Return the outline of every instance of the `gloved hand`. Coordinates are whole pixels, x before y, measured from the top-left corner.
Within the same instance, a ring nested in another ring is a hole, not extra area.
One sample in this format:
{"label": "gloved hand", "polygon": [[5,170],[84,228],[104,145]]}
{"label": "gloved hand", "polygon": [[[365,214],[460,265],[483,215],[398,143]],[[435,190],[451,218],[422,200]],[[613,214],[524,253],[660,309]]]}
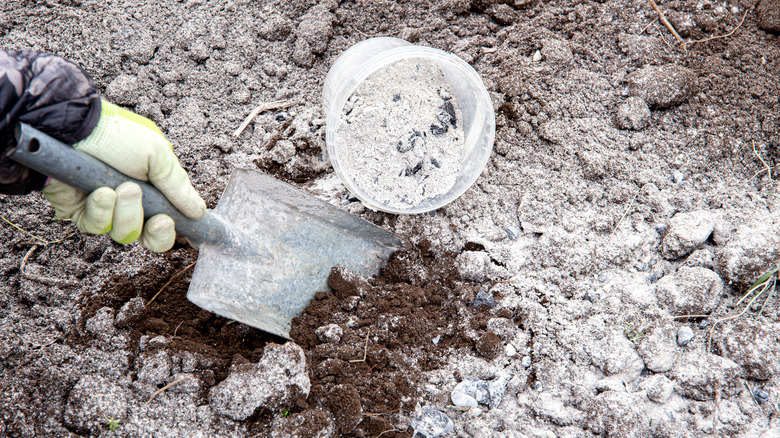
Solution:
{"label": "gloved hand", "polygon": [[[139,180],[148,181],[164,194],[173,205],[189,218],[198,219],[205,213],[205,203],[192,186],[186,173],[179,163],[168,141],[152,121],[103,100],[100,118],[92,133],[85,139],[75,144],[74,148],[93,156],[126,175]],[[125,244],[138,240],[148,249],[155,252],[167,251],[172,247],[175,239],[174,221],[168,216],[160,214],[149,218],[144,225],[141,188],[137,184],[130,182],[121,185],[114,190],[108,187],[102,187],[88,194],[52,179],[42,191],[54,208],[57,217],[72,220],[81,231],[96,234],[108,233],[114,241]]]}

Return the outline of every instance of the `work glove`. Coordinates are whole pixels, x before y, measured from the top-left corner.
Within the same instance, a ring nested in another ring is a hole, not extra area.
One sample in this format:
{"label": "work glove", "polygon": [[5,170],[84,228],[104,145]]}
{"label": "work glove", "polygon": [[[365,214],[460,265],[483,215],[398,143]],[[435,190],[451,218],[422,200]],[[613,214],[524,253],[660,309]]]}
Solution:
{"label": "work glove", "polygon": [[[185,171],[180,165],[170,143],[152,121],[103,100],[101,115],[95,128],[87,138],[77,143],[73,147],[98,159],[124,174],[141,181],[148,181],[167,197],[170,202],[187,217],[198,219],[206,212],[205,203],[191,184]],[[174,222],[169,216],[161,214],[153,216],[144,223],[141,188],[136,183],[126,182],[114,189],[102,187],[89,194],[52,179],[43,189],[43,193],[54,208],[57,217],[73,221],[81,231],[96,234],[108,234],[114,241],[124,244],[139,240],[145,247],[154,252],[167,251],[172,247],[175,239]]]}

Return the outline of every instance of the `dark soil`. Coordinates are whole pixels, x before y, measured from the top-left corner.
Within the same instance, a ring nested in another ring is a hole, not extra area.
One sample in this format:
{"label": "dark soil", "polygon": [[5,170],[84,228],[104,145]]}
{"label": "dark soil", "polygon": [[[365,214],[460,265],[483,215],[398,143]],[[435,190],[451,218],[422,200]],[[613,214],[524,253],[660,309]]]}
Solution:
{"label": "dark soil", "polygon": [[[336,268],[329,278],[330,293],[320,293],[300,317],[294,320],[291,335],[297,343],[308,350],[307,356],[313,388],[307,402],[318,409],[331,409],[342,436],[376,436],[384,432],[384,436],[410,436],[410,431],[394,432],[393,419],[397,413],[411,414],[420,394],[419,383],[423,372],[440,368],[443,352],[452,348],[469,347],[473,344],[463,336],[460,325],[471,320],[470,314],[476,312],[464,304],[473,293],[471,286],[463,282],[453,267],[453,256],[435,257],[424,244],[420,247],[396,253],[378,277],[367,281]],[[327,324],[338,324],[344,332],[339,343],[322,342],[315,333],[316,329]]]}

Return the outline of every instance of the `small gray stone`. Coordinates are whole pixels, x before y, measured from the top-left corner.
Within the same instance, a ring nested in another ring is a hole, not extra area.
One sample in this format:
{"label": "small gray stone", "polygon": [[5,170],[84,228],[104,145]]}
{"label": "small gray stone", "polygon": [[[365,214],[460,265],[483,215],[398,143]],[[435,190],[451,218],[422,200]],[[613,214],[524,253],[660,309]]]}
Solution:
{"label": "small gray stone", "polygon": [[469,395],[456,390],[451,393],[451,400],[455,406],[473,408],[478,406],[478,403],[475,398]]}
{"label": "small gray stone", "polygon": [[425,438],[436,438],[445,436],[452,432],[454,428],[454,423],[447,415],[435,408],[431,407],[423,407],[420,414],[415,418],[411,420],[410,424],[414,431],[413,435],[418,434]]}
{"label": "small gray stone", "polygon": [[760,404],[762,404],[769,400],[770,396],[770,393],[764,389],[756,388],[753,392],[753,396],[756,401]]}
{"label": "small gray stone", "polygon": [[661,248],[661,253],[664,258],[671,260],[679,258],[691,253],[706,241],[713,232],[716,224],[711,212],[700,210],[696,211],[676,214],[670,221],[669,226],[663,237]]}
{"label": "small gray stone", "polygon": [[616,121],[619,128],[626,130],[634,130],[638,131],[644,129],[649,123],[651,115],[650,109],[644,100],[638,97],[630,97],[627,101],[619,106],[616,115]]}
{"label": "small gray stone", "polygon": [[766,31],[773,32],[780,32],[780,1],[776,0],[761,0],[756,10],[756,16],[758,20],[758,27]]}
{"label": "small gray stone", "polygon": [[676,184],[681,184],[684,180],[684,174],[679,170],[674,170],[672,173],[672,181]]}
{"label": "small gray stone", "polygon": [[691,70],[681,66],[670,64],[671,65],[645,67],[631,74],[627,78],[630,95],[640,97],[652,108],[665,108],[680,104],[688,99],[696,90],[697,74]]}
{"label": "small gray stone", "polygon": [[519,227],[515,226],[510,226],[505,229],[507,236],[510,240],[517,240],[519,236],[521,231]]}
{"label": "small gray stone", "polygon": [[527,368],[531,366],[532,362],[532,360],[530,356],[524,356],[521,360],[521,365],[525,368]]}
{"label": "small gray stone", "polygon": [[136,297],[131,299],[122,306],[116,316],[114,323],[116,327],[123,328],[140,320],[146,308],[144,299],[140,297]]}
{"label": "small gray stone", "polygon": [[482,305],[486,305],[487,307],[492,308],[496,305],[494,297],[492,293],[486,287],[482,287],[478,293],[473,303],[473,307],[478,307]]}
{"label": "small gray stone", "polygon": [[691,328],[687,326],[683,326],[678,330],[677,335],[677,341],[678,345],[682,346],[686,346],[694,337],[694,333]]}
{"label": "small gray stone", "polygon": [[267,344],[263,356],[257,364],[248,364],[235,367],[227,378],[211,389],[209,395],[209,405],[214,412],[241,422],[252,415],[259,406],[273,411],[293,404],[297,397],[308,395],[311,385],[307,374],[305,354],[301,348],[291,341],[283,345]]}

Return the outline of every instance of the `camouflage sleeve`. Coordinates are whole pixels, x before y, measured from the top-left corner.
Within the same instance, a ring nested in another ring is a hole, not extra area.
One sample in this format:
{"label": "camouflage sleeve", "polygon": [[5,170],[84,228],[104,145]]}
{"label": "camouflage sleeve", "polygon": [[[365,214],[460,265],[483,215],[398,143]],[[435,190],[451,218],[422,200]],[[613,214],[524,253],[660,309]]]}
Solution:
{"label": "camouflage sleeve", "polygon": [[73,144],[87,137],[94,128],[100,115],[100,100],[93,82],[86,72],[76,65],[58,56],[29,50],[19,51],[0,50],[0,194],[24,194],[42,188],[46,180],[44,175],[8,160],[2,158],[3,152],[15,143],[13,132],[16,123],[24,122],[68,144]]}

